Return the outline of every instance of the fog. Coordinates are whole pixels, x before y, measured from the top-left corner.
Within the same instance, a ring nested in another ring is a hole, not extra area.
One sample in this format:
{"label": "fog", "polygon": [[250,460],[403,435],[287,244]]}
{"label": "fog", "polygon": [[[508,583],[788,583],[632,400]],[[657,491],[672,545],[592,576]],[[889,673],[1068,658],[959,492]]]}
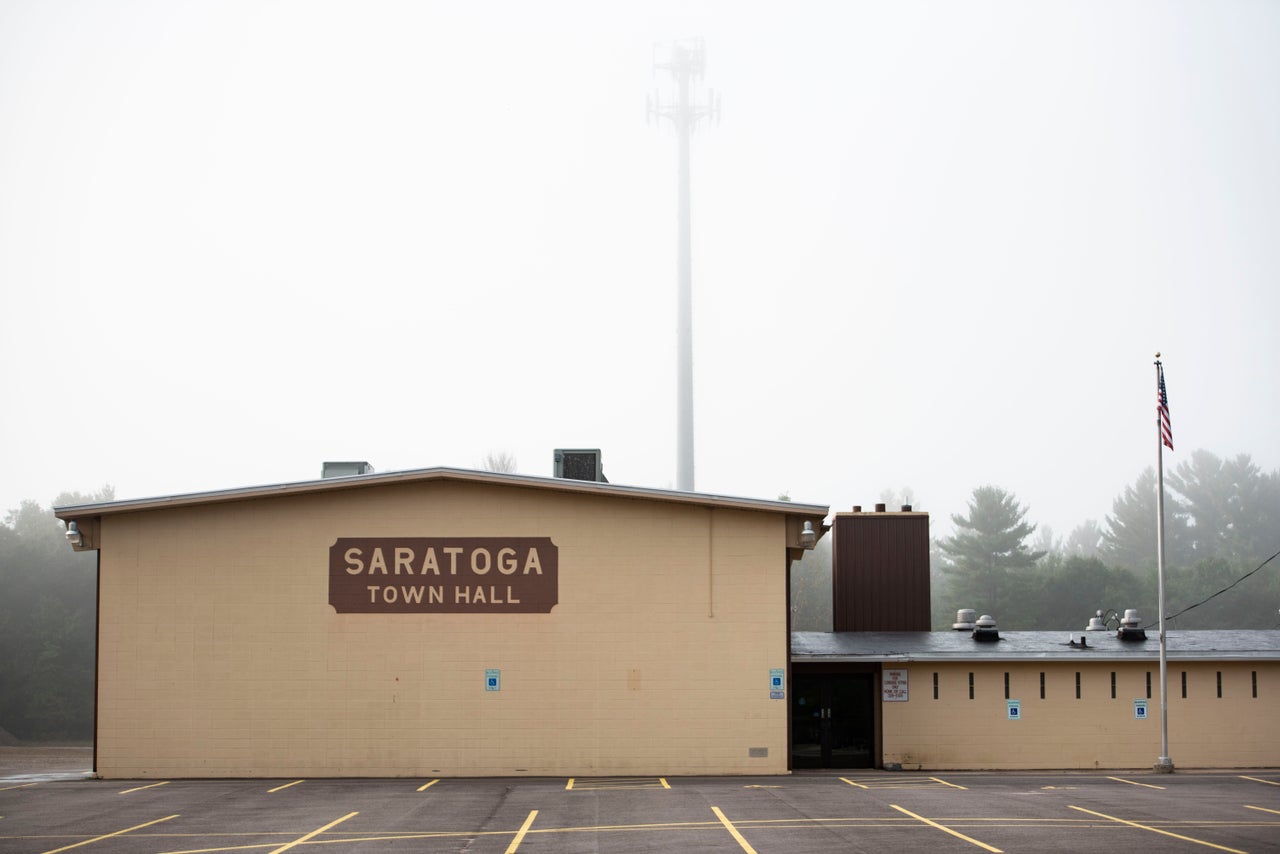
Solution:
{"label": "fog", "polygon": [[487,454],[511,454],[522,473],[550,475],[554,447],[599,447],[611,482],[665,488],[675,484],[676,147],[671,125],[646,124],[646,97],[671,94],[671,77],[654,71],[654,48],[688,36],[705,39],[707,87],[722,96],[722,118],[694,134],[692,170],[696,489],[847,507],[908,486],[943,533],[974,487],[991,482],[1017,494],[1033,520],[1064,535],[1087,518],[1099,519],[1156,454],[1154,352],[1164,353],[1177,462],[1198,447],[1280,468],[1276,317],[1280,316],[1280,4],[1258,2],[816,3],[110,2],[7,0],[0,14],[0,510],[110,483],[126,498],[317,478],[323,459],[367,459],[380,471],[437,466],[479,467]]}

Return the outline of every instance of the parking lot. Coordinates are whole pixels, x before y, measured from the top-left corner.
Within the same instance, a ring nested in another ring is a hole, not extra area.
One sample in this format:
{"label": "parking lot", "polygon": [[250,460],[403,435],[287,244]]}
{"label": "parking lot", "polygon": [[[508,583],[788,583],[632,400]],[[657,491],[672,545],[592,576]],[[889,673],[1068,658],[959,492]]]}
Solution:
{"label": "parking lot", "polygon": [[28,772],[0,774],[0,852],[276,852],[309,849],[333,852],[670,852],[845,852],[928,849],[933,852],[1132,850],[1171,852],[1212,850],[1255,852],[1280,850],[1280,771],[1180,772],[1173,775],[1114,772],[1078,773],[979,773],[833,772],[757,778],[635,778],[159,780],[94,780],[77,773],[45,774]]}

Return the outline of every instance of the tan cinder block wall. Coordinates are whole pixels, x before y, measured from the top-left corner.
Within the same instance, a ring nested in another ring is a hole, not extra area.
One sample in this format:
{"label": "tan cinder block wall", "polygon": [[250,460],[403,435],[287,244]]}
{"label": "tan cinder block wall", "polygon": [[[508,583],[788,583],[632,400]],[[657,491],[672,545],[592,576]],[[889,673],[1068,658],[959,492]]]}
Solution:
{"label": "tan cinder block wall", "polygon": [[[786,702],[769,698],[769,670],[787,666],[784,518],[777,515],[455,482],[433,482],[103,517],[97,771],[105,777],[698,774],[785,773],[787,768]],[[328,603],[328,549],[339,536],[550,536],[559,549],[559,604],[548,614],[337,614]],[[501,669],[501,691],[483,690],[488,668]],[[749,758],[749,748],[766,748],[767,758]]]}
{"label": "tan cinder block wall", "polygon": [[[1159,666],[1155,658],[1149,663],[1114,662],[1050,663],[950,663],[909,665],[910,701],[883,703],[883,758],[886,763],[900,763],[905,770],[936,769],[1150,768],[1160,755]],[[1273,767],[1280,763],[1280,662],[1190,663],[1171,661],[1168,666],[1170,756],[1176,767]],[[1021,700],[1021,720],[1007,720],[1004,673],[1010,673],[1010,699]],[[1147,672],[1152,678],[1147,720],[1135,720],[1134,700],[1147,698]],[[1181,672],[1187,671],[1187,698],[1181,698]],[[939,699],[933,700],[933,673],[939,678]],[[1111,673],[1116,673],[1116,699],[1111,699]],[[1045,674],[1045,699],[1040,699],[1040,673]],[[969,673],[974,675],[974,700],[969,699]],[[1217,697],[1217,672],[1222,674],[1222,698]],[[1076,672],[1081,678],[1081,698],[1076,700]],[[1258,697],[1252,696],[1255,672]]]}

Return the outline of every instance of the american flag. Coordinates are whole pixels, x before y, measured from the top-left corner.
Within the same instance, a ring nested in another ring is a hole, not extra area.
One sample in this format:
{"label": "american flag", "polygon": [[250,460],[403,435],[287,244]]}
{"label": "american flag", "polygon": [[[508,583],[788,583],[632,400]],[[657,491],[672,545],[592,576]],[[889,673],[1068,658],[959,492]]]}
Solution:
{"label": "american flag", "polygon": [[1162,366],[1158,366],[1158,403],[1157,407],[1160,421],[1160,427],[1161,439],[1164,445],[1173,450],[1170,416],[1168,406],[1167,393]]}

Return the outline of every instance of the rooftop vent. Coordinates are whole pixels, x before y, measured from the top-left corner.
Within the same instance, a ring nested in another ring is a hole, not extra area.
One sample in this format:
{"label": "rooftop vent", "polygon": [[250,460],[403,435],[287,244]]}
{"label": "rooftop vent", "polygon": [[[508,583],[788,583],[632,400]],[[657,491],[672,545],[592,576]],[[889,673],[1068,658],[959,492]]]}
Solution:
{"label": "rooftop vent", "polygon": [[558,449],[554,450],[553,467],[554,476],[558,478],[608,483],[602,469],[602,458],[600,449]]}
{"label": "rooftop vent", "polygon": [[375,469],[366,461],[324,461],[322,468],[322,479],[372,474]]}
{"label": "rooftop vent", "polygon": [[972,636],[975,641],[984,642],[994,642],[1000,639],[996,625],[996,621],[992,616],[984,614],[978,618]]}
{"label": "rooftop vent", "polygon": [[953,625],[953,629],[959,631],[971,631],[976,627],[977,612],[973,609],[959,609],[956,615],[956,621]]}
{"label": "rooftop vent", "polygon": [[1099,610],[1096,615],[1090,618],[1089,623],[1085,630],[1088,631],[1106,631],[1108,627],[1104,619],[1103,611]]}
{"label": "rooftop vent", "polygon": [[1145,630],[1140,626],[1141,620],[1136,609],[1126,609],[1116,637],[1123,641],[1146,641]]}

